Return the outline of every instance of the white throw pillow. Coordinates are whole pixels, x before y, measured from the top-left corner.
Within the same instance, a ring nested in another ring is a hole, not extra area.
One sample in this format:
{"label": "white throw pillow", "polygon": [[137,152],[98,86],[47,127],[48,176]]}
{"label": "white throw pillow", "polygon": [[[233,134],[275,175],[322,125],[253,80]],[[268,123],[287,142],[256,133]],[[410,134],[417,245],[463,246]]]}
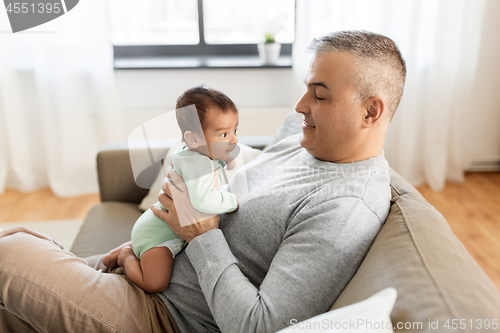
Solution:
{"label": "white throw pillow", "polygon": [[285,329],[279,331],[279,333],[302,333],[306,332],[310,333],[329,332],[343,333],[352,332],[389,333],[394,332],[392,326],[390,315],[394,306],[397,296],[397,291],[393,288],[388,288],[379,292],[365,300],[336,310],[330,311],[301,322],[291,322],[291,326]]}
{"label": "white throw pillow", "polygon": [[[235,172],[244,165],[258,157],[262,151],[240,143],[238,145],[240,148],[240,154],[236,158],[236,165],[234,169],[230,171],[227,171],[228,180],[230,180]],[[145,211],[158,201],[158,194],[161,189],[163,179],[165,178],[164,171],[162,168],[157,176],[148,193],[143,199],[139,206],[139,210]],[[182,143],[181,137],[178,139],[173,146],[169,149],[163,162],[169,164],[170,158],[177,149]]]}

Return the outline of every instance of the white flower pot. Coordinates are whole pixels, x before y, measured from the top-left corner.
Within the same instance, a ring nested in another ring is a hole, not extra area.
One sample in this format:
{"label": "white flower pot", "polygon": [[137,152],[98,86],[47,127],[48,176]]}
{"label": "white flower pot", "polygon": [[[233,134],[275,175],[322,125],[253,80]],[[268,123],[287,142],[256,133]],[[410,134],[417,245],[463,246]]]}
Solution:
{"label": "white flower pot", "polygon": [[258,44],[258,49],[260,60],[264,63],[262,64],[270,65],[274,65],[278,63],[280,53],[281,45],[280,43],[262,43]]}

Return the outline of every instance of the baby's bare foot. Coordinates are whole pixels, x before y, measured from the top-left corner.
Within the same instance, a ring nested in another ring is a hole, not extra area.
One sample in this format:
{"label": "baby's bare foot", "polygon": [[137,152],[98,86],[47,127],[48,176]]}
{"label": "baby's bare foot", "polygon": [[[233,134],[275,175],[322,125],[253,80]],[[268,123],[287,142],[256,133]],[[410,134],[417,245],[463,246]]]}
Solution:
{"label": "baby's bare foot", "polygon": [[131,246],[124,246],[119,254],[117,261],[118,262],[118,266],[124,266],[125,259],[129,256],[134,256],[132,257],[136,258]]}
{"label": "baby's bare foot", "polygon": [[127,242],[112,250],[107,254],[103,257],[102,261],[104,265],[110,268],[114,268],[119,266],[118,262],[118,258],[121,251],[124,247],[131,246],[131,242]]}

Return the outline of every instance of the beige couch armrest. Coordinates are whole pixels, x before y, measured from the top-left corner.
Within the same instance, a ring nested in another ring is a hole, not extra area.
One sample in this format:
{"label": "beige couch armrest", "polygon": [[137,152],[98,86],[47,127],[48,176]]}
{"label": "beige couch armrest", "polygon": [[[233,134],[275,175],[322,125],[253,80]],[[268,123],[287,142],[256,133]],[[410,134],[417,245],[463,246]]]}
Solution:
{"label": "beige couch armrest", "polygon": [[[115,201],[135,203],[139,204],[143,198],[147,195],[148,189],[137,186],[134,177],[130,160],[127,141],[121,142],[112,142],[102,147],[97,156],[97,164],[98,180],[101,200],[102,202],[111,201]],[[162,150],[165,156],[170,146],[167,145],[158,149]]]}

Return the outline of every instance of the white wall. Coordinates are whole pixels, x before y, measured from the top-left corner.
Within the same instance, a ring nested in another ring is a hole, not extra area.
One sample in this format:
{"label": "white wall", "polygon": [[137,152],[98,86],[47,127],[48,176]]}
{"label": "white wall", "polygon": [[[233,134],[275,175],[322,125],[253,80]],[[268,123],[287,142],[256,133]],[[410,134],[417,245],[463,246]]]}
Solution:
{"label": "white wall", "polygon": [[273,135],[287,113],[294,108],[291,100],[292,82],[292,70],[288,68],[269,69],[259,68],[256,69],[176,69],[154,70],[117,70],[115,73],[120,102],[123,112],[123,124],[126,135],[142,123],[160,114],[174,110],[176,98],[185,90],[199,84],[203,84],[222,91],[228,95],[236,104],[240,111],[240,118],[239,135]]}
{"label": "white wall", "polygon": [[490,0],[487,5],[484,24],[476,78],[474,84],[473,93],[474,107],[463,118],[465,164],[469,169],[478,170],[499,170],[500,162],[500,48],[500,21],[498,17],[500,10],[500,1]]}

